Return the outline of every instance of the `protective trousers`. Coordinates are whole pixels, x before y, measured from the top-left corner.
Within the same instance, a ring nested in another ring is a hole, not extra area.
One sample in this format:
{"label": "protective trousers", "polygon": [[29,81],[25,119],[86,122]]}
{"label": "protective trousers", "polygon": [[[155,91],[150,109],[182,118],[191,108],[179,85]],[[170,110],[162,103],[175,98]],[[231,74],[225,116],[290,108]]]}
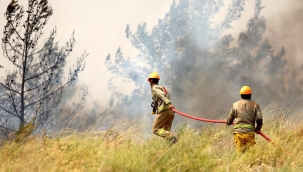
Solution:
{"label": "protective trousers", "polygon": [[159,113],[158,113],[156,117],[153,125],[152,132],[156,135],[160,136],[164,138],[170,138],[174,135],[170,132],[172,126],[172,122],[174,118],[174,112],[170,110],[166,110]]}
{"label": "protective trousers", "polygon": [[235,141],[236,147],[238,152],[244,152],[252,146],[256,144],[255,139],[255,132],[250,132],[246,133],[233,133],[234,139],[234,143]]}

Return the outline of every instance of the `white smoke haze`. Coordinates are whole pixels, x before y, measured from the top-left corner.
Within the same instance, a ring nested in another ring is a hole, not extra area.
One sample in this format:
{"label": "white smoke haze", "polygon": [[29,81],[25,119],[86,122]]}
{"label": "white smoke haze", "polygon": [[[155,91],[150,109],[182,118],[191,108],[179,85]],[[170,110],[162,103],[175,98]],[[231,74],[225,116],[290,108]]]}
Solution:
{"label": "white smoke haze", "polygon": [[[164,1],[159,0],[147,1],[134,0],[122,1],[117,0],[107,1],[103,0],[81,1],[67,0],[65,1],[49,1],[54,11],[44,30],[44,37],[47,37],[53,28],[57,27],[57,34],[54,41],[59,41],[60,46],[64,45],[74,30],[76,42],[74,49],[66,65],[66,70],[75,62],[76,58],[86,49],[89,54],[86,63],[85,71],[79,74],[79,80],[77,84],[77,88],[83,85],[87,85],[89,94],[86,97],[86,103],[84,109],[79,114],[85,116],[92,111],[95,110],[98,115],[106,110],[109,104],[109,99],[111,94],[108,88],[108,80],[112,75],[105,66],[104,61],[108,53],[115,53],[117,47],[121,46],[127,56],[133,57],[138,52],[131,45],[125,36],[125,27],[128,22],[134,28],[140,23],[146,21],[150,22],[148,26],[150,29],[167,10],[172,2],[172,0]],[[2,49],[0,49],[0,62],[5,68],[0,70],[0,78],[4,75],[6,70],[12,69],[12,65],[2,55]],[[123,83],[117,87],[124,93],[130,94],[134,84]],[[8,5],[12,0],[1,0],[0,14],[4,14]],[[76,102],[78,101],[78,92],[73,97],[67,96],[63,100],[67,99]],[[20,5],[27,9],[27,1],[19,1]],[[0,25],[4,26],[6,21],[4,17],[0,21]],[[121,83],[119,77],[116,82]],[[96,108],[95,104],[98,104],[98,108]],[[45,40],[42,37],[42,42]]]}
{"label": "white smoke haze", "polygon": [[[298,102],[302,101],[301,97],[297,95],[302,93],[302,83],[301,72],[302,61],[298,60],[298,56],[294,57],[293,52],[301,52],[302,48],[293,43],[286,46],[290,40],[294,39],[298,41],[302,33],[295,34],[291,37],[286,36],[290,29],[281,30],[279,26],[287,24],[289,28],[299,28],[302,23],[296,16],[301,14],[293,13],[303,7],[303,2],[295,1],[265,1],[260,5],[265,7],[259,16],[258,20],[252,20],[249,22],[260,22],[255,25],[262,30],[249,30],[247,34],[247,24],[249,20],[255,17],[254,1],[245,1],[244,10],[240,18],[232,23],[232,28],[225,31],[223,34],[231,34],[234,40],[231,43],[230,47],[235,48],[230,50],[236,56],[222,56],[222,54],[214,55],[209,57],[209,53],[203,50],[203,46],[207,46],[204,41],[199,39],[201,32],[193,32],[187,36],[188,38],[176,43],[176,48],[182,54],[183,50],[192,47],[197,47],[198,50],[196,55],[203,58],[207,57],[209,58],[198,62],[192,62],[192,56],[180,62],[180,57],[173,57],[171,66],[177,65],[175,76],[168,77],[169,73],[160,73],[161,77],[160,84],[170,86],[169,77],[178,77],[178,80],[170,91],[173,102],[176,106],[176,108],[192,115],[208,118],[218,118],[223,116],[230,108],[233,102],[240,99],[239,90],[244,85],[248,85],[252,87],[253,93],[252,99],[260,103],[261,108],[265,109],[272,102],[277,101],[283,105],[289,102]],[[215,16],[213,21],[218,23],[224,18],[226,6]],[[132,117],[139,118],[143,115],[147,115],[145,111],[140,112],[134,112]],[[148,87],[150,86],[146,83],[140,87],[147,92],[146,96],[150,95]],[[159,66],[146,73],[146,78],[152,70],[158,70],[168,64],[164,63]],[[124,114],[123,111],[114,109],[113,115]],[[132,99],[133,104],[142,104],[142,100]],[[248,43],[245,43],[246,40],[258,40],[260,36],[260,41]],[[224,1],[225,5],[229,5],[231,1]],[[126,71],[132,67],[124,66]],[[178,120],[184,120],[184,118],[177,116]],[[137,83],[144,82],[134,79]],[[150,103],[144,100],[145,105]],[[263,27],[264,18],[266,21]],[[200,70],[193,70],[198,67]],[[123,106],[122,102],[119,107]],[[282,16],[290,16],[286,18]],[[199,26],[199,22],[195,25]],[[293,22],[286,22],[289,20]]]}
{"label": "white smoke haze", "polygon": [[[113,77],[113,82],[118,92],[129,97],[139,86],[114,74],[108,70],[104,63],[108,53],[113,57],[120,46],[124,57],[135,58],[139,52],[134,48],[126,37],[125,30],[127,23],[134,33],[137,29],[137,25],[146,22],[149,33],[157,23],[158,19],[163,17],[168,12],[173,1],[150,0],[148,1],[132,0],[120,1],[116,0],[108,1],[103,0],[81,1],[66,0],[68,1],[49,1],[53,8],[54,12],[44,30],[44,37],[48,36],[50,30],[56,27],[58,33],[55,39],[60,45],[64,45],[74,30],[76,42],[74,50],[66,67],[66,70],[84,50],[88,51],[89,55],[86,61],[85,71],[79,75],[78,88],[83,84],[88,87],[88,93],[84,107],[78,115],[86,116],[92,113],[97,117],[104,115],[114,115],[109,112],[111,93],[108,86],[108,80]],[[174,91],[170,84],[164,79],[160,81],[170,92],[173,102],[178,110],[185,110],[188,114],[212,119],[222,117],[231,106],[233,102],[240,98],[238,92],[242,85],[251,85],[253,92],[252,99],[260,103],[262,109],[279,97],[281,101],[299,101],[297,93],[302,93],[302,86],[300,82],[302,78],[302,71],[303,35],[302,31],[303,27],[303,1],[295,0],[265,0],[261,3],[265,7],[260,14],[266,18],[266,29],[263,39],[267,39],[275,54],[285,47],[285,57],[287,61],[287,69],[292,72],[275,79],[286,80],[288,94],[278,85],[272,85],[270,76],[256,70],[253,74],[246,70],[233,72],[244,72],[237,80],[242,82],[224,83],[226,76],[222,74],[226,71],[222,68],[224,61],[215,65],[219,68],[215,73],[206,75],[214,66],[204,66],[197,75],[190,73],[191,68],[185,68],[181,78],[182,90]],[[230,47],[237,47],[240,33],[246,31],[247,21],[254,16],[254,1],[250,0],[245,2],[244,10],[240,19],[232,23],[233,28],[226,30],[223,34],[231,34],[234,39],[231,43]],[[120,110],[114,116],[140,118],[151,121],[153,117],[146,109],[150,107],[150,102],[143,102],[135,98],[132,103],[140,109],[135,112],[128,111],[127,105],[116,107],[116,103],[111,107]],[[231,0],[223,0],[225,5],[215,16],[213,21],[218,22],[223,19]],[[10,64],[2,55],[2,49],[0,49],[0,64],[6,67],[0,70],[0,76],[4,75],[5,69],[11,68]],[[1,0],[0,14],[4,14],[10,0]],[[145,79],[141,81],[146,91],[145,95],[150,98],[149,84]],[[199,80],[193,87],[189,79],[195,75]],[[139,74],[147,77],[150,72],[158,69],[147,68],[145,72]],[[272,96],[264,97],[266,90],[274,90]],[[175,123],[186,119],[176,115]],[[0,25],[5,26],[4,16],[0,21]],[[26,1],[19,1],[23,5],[26,10]],[[237,66],[235,60],[230,66]],[[246,78],[252,74],[251,80],[241,78]],[[165,79],[165,73],[159,73]],[[186,87],[193,88],[187,92]],[[287,94],[285,100],[280,98]],[[259,62],[265,64],[266,59]],[[202,50],[200,56],[205,56]],[[191,33],[195,36],[200,33]],[[74,100],[77,101],[77,93]]]}

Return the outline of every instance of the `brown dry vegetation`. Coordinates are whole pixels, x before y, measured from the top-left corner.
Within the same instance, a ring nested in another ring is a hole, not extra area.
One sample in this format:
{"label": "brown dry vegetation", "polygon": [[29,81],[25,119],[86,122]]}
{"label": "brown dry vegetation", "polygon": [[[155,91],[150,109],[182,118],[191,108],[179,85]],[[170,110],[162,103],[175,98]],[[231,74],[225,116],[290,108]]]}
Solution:
{"label": "brown dry vegetation", "polygon": [[244,154],[239,154],[235,152],[232,135],[232,127],[225,126],[224,124],[206,124],[199,128],[194,129],[185,124],[180,124],[176,126],[175,132],[178,136],[179,140],[177,144],[171,146],[164,140],[158,137],[149,137],[152,135],[141,132],[149,126],[137,121],[123,120],[116,121],[116,124],[101,133],[95,130],[102,124],[96,125],[89,129],[81,132],[67,129],[51,136],[43,136],[39,135],[31,136],[22,142],[7,141],[0,149],[0,171],[303,171],[303,152],[302,139],[303,135],[302,120],[297,120],[302,118],[301,114],[290,113],[290,111],[265,109],[264,114],[264,122],[263,133],[273,140],[277,146],[270,143],[259,135],[256,136],[257,145]]}

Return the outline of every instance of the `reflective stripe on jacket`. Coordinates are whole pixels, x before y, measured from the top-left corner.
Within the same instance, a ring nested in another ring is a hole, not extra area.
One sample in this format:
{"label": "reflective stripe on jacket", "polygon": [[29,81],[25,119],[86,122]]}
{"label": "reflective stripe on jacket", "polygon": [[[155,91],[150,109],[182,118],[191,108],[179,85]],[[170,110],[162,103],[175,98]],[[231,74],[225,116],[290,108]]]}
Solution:
{"label": "reflective stripe on jacket", "polygon": [[155,84],[151,86],[152,97],[154,104],[158,111],[158,113],[159,113],[165,110],[169,109],[168,103],[171,103],[170,96],[166,89],[164,87],[157,84]]}
{"label": "reflective stripe on jacket", "polygon": [[250,100],[248,99],[243,99],[234,103],[233,106],[230,111],[229,115],[227,119],[227,123],[228,125],[232,124],[233,121],[234,123],[234,132],[254,132],[255,130],[255,124],[257,121],[257,127],[261,129],[263,122],[262,115],[260,107],[258,103]]}

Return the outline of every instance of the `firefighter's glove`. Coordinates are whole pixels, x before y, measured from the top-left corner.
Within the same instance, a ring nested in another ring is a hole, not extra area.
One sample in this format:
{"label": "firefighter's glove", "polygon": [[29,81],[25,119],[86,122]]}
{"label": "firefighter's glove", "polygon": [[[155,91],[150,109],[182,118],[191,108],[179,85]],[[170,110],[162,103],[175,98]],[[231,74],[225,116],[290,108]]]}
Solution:
{"label": "firefighter's glove", "polygon": [[262,128],[258,126],[255,128],[255,131],[258,135],[259,133],[261,129]]}
{"label": "firefighter's glove", "polygon": [[258,134],[261,134],[259,132],[261,131],[256,129],[255,128],[255,132]]}
{"label": "firefighter's glove", "polygon": [[150,113],[153,114],[153,115],[157,113],[153,111]]}
{"label": "firefighter's glove", "polygon": [[157,109],[155,108],[153,108],[152,113],[152,114],[156,114]]}
{"label": "firefighter's glove", "polygon": [[174,105],[170,102],[169,101],[168,105],[171,110],[174,109]]}
{"label": "firefighter's glove", "polygon": [[255,130],[260,131],[261,129],[260,125],[259,127],[258,125],[255,129]]}

